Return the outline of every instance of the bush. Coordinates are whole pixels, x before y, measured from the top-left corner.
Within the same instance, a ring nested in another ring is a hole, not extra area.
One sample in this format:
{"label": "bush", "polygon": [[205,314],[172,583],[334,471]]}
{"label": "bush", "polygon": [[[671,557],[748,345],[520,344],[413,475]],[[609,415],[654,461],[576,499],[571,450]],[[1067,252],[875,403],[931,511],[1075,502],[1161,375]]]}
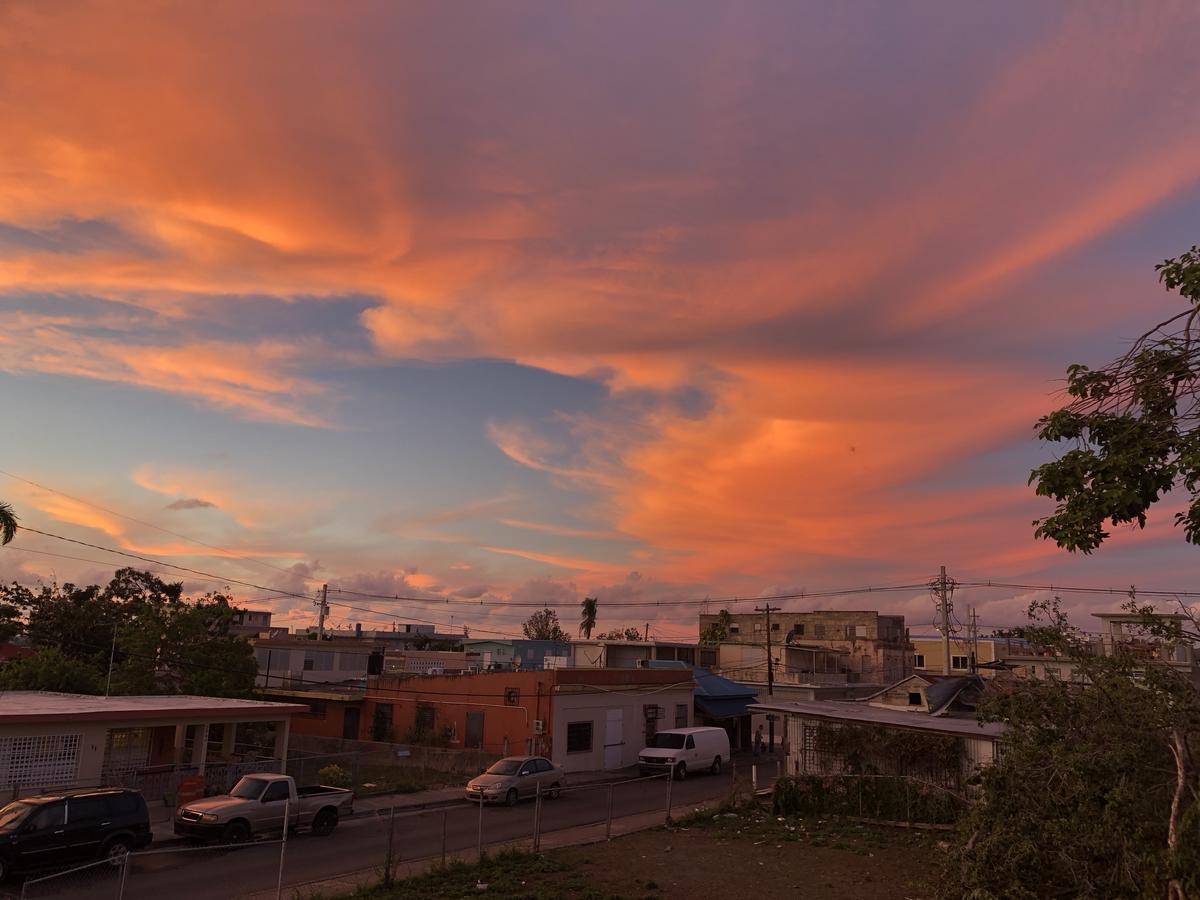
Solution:
{"label": "bush", "polygon": [[774,814],[804,816],[841,815],[861,816],[880,820],[947,824],[955,822],[964,807],[956,795],[934,786],[900,777],[799,775],[779,779],[774,788],[772,806]]}
{"label": "bush", "polygon": [[331,764],[324,767],[318,771],[318,779],[320,784],[333,787],[347,788],[351,787],[351,775],[343,768],[335,764]]}

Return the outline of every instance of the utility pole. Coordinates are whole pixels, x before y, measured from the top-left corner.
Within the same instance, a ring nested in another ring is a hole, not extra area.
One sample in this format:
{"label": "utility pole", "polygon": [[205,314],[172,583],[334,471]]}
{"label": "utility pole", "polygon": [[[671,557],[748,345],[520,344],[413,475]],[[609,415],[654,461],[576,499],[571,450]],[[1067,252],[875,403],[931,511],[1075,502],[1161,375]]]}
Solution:
{"label": "utility pole", "polygon": [[645,622],[644,640],[648,642],[650,641],[650,635],[649,622]]}
{"label": "utility pole", "polygon": [[328,588],[327,584],[323,584],[321,591],[321,598],[318,602],[319,611],[318,620],[318,640],[324,640],[325,623],[325,619],[329,611],[327,600],[327,592]]}
{"label": "utility pole", "polygon": [[941,624],[940,630],[942,635],[943,655],[943,674],[948,675],[952,674],[951,661],[950,635],[951,631],[950,624],[950,608],[948,595],[946,571],[944,564],[941,568],[937,583],[938,604]]}
{"label": "utility pole", "polygon": [[765,613],[766,617],[767,651],[767,673],[768,695],[773,696],[773,667],[771,623],[770,619],[771,613],[780,611],[781,607],[772,607],[768,601],[762,608],[756,606],[753,611]]}
{"label": "utility pole", "polygon": [[971,606],[969,613],[968,639],[969,645],[969,672],[976,675],[977,665],[978,637],[977,612],[974,606]]}

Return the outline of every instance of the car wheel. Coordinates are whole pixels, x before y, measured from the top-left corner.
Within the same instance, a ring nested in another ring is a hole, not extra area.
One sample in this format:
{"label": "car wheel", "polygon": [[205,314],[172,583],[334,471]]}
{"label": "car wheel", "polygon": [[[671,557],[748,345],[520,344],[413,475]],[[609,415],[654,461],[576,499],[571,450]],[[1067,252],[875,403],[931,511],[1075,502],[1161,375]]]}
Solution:
{"label": "car wheel", "polygon": [[722,761],[719,755],[715,757],[710,769],[711,774],[716,775],[720,775],[722,768]]}
{"label": "car wheel", "polygon": [[320,836],[326,836],[332,833],[339,821],[337,811],[332,809],[323,809],[315,816],[312,826],[312,834]]}
{"label": "car wheel", "polygon": [[7,860],[0,856],[0,883],[6,881],[12,874],[11,864]]}
{"label": "car wheel", "polygon": [[518,801],[518,793],[517,789],[513,788],[507,792],[505,801],[508,806],[512,807],[516,805]]}
{"label": "car wheel", "polygon": [[129,842],[123,838],[115,838],[104,845],[101,854],[101,858],[107,861],[111,867],[116,868],[123,865],[125,857],[132,851]]}
{"label": "car wheel", "polygon": [[687,771],[686,763],[680,761],[675,768],[674,777],[677,780],[682,780],[686,779]]}
{"label": "car wheel", "polygon": [[557,781],[550,786],[548,793],[549,799],[553,800],[559,798],[561,791],[561,786]]}
{"label": "car wheel", "polygon": [[247,842],[250,837],[250,832],[249,828],[245,822],[237,821],[229,823],[223,830],[221,836],[223,844],[238,844]]}

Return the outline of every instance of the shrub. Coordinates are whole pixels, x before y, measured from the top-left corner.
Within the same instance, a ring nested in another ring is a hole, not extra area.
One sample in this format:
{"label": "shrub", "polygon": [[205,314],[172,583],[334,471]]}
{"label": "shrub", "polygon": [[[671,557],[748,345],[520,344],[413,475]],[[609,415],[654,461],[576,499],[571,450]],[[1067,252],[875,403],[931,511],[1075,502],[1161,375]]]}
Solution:
{"label": "shrub", "polygon": [[351,786],[351,776],[346,770],[335,764],[331,764],[324,767],[318,771],[318,779],[321,784],[333,787],[338,787],[347,788]]}

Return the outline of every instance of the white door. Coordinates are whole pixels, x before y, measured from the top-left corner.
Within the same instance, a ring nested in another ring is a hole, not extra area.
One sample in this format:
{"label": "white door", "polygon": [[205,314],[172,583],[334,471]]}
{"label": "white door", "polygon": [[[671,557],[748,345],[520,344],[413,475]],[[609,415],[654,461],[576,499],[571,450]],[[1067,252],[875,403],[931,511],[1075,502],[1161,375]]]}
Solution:
{"label": "white door", "polygon": [[604,738],[604,769],[609,770],[621,768],[622,764],[624,742],[623,737],[623,709],[607,709]]}

